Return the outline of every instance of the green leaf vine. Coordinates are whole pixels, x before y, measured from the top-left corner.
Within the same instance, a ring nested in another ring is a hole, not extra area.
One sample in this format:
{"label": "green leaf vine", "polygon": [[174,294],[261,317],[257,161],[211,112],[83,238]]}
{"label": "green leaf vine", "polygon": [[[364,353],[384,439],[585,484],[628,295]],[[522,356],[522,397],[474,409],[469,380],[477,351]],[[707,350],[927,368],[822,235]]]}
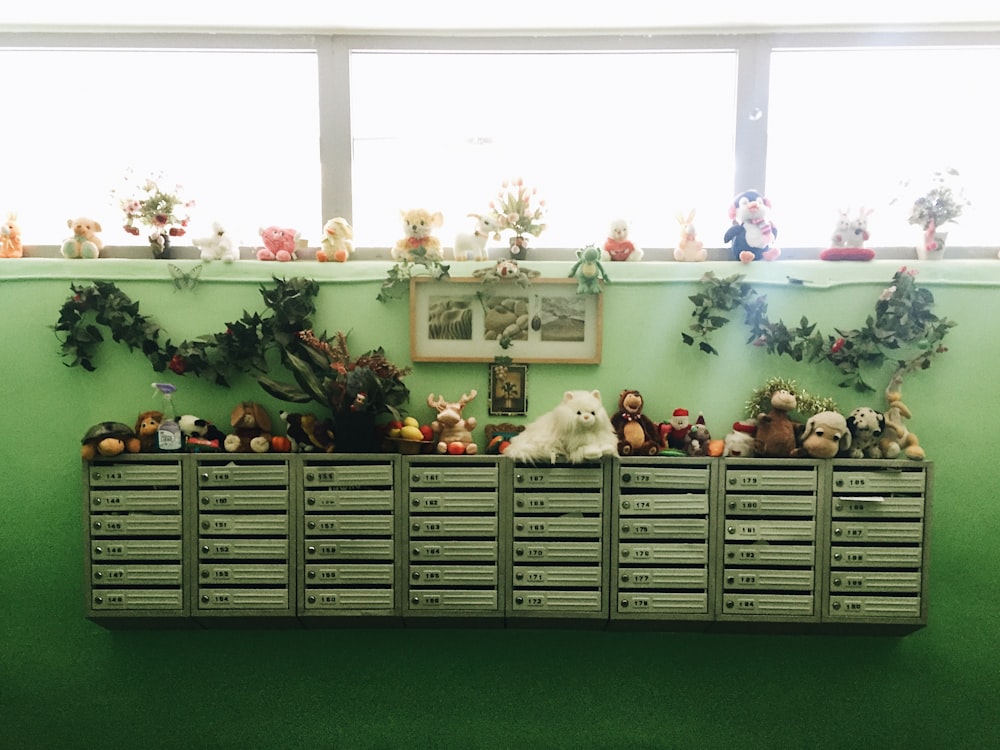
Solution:
{"label": "green leaf vine", "polygon": [[376,300],[382,302],[386,302],[401,296],[403,290],[408,288],[410,279],[417,276],[428,276],[436,280],[441,280],[450,278],[449,270],[450,266],[442,264],[437,258],[427,256],[425,248],[419,247],[409,253],[412,257],[404,258],[389,268],[386,278],[382,282]]}
{"label": "green leaf vine", "polygon": [[219,385],[228,386],[230,378],[237,374],[259,375],[268,369],[267,356],[269,351],[277,350],[285,363],[289,352],[295,353],[301,346],[298,332],[312,328],[311,319],[315,312],[314,301],[320,287],[315,281],[301,278],[275,279],[273,289],[261,285],[260,292],[271,315],[244,312],[240,318],[228,323],[225,330],[176,344],[171,341],[157,322],[139,311],[139,305],[112,282],[95,281],[90,284],[71,284],[72,295],[61,306],[56,324],[52,327],[59,341],[64,364],[92,371],[97,369],[94,360],[99,346],[105,339],[102,328],[109,332],[112,340],[144,353],[157,373],[169,369],[179,375],[190,374],[211,379]]}
{"label": "green leaf vine", "polygon": [[829,362],[843,375],[838,385],[864,393],[876,391],[865,379],[864,371],[880,368],[887,362],[893,362],[896,368],[891,380],[898,383],[904,375],[927,369],[935,358],[948,350],[942,342],[955,322],[932,313],[934,301],[931,291],[917,286],[915,279],[916,271],[903,267],[893,275],[890,284],[877,299],[873,314],[868,315],[863,325],[852,329],[834,328],[835,334],[823,334],[804,315],[796,326],[790,327],[781,320],[772,322],[768,316],[766,296],[758,294],[739,274],[720,279],[710,271],[700,279],[702,290],[688,298],[694,303],[693,321],[682,335],[684,343],[697,346],[703,353],[718,355],[718,351],[708,342],[709,336],[729,323],[731,315],[739,309],[750,332],[747,342],[772,354],[788,356],[795,361]]}

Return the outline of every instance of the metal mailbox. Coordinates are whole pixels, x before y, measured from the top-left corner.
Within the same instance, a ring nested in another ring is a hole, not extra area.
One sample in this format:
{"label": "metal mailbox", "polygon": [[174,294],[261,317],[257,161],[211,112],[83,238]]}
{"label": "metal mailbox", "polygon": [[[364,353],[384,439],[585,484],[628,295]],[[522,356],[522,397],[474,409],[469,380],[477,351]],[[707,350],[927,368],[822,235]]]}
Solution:
{"label": "metal mailbox", "polygon": [[404,533],[406,541],[405,598],[402,608],[403,617],[413,623],[468,619],[480,622],[502,623],[504,581],[501,516],[504,500],[502,489],[506,476],[507,463],[496,456],[415,456],[403,456]]}
{"label": "metal mailbox", "polygon": [[292,517],[289,465],[291,456],[264,454],[233,453],[229,454],[194,454],[192,458],[198,502],[194,525],[197,536],[193,612],[207,625],[231,618],[290,618],[294,616],[295,578],[294,540],[296,535]]}
{"label": "metal mailbox", "polygon": [[612,493],[611,622],[669,626],[685,621],[688,626],[710,620],[714,608],[711,594],[713,558],[710,553],[713,495],[717,462],[710,459],[651,457],[619,459],[613,472]]}
{"label": "metal mailbox", "polygon": [[400,518],[397,494],[401,460],[395,455],[371,455],[303,454],[298,470],[302,487],[300,564],[304,572],[299,581],[297,613],[306,626],[356,622],[360,618],[384,622],[398,621],[400,614],[401,569]]}
{"label": "metal mailbox", "polygon": [[512,512],[507,524],[510,535],[510,587],[507,593],[507,617],[509,623],[522,623],[531,618],[548,620],[571,619],[587,622],[602,622],[608,619],[609,588],[608,583],[609,567],[610,479],[612,459],[605,459],[597,463],[574,465],[539,466],[513,465],[512,470]]}
{"label": "metal mailbox", "polygon": [[182,624],[190,614],[186,559],[188,513],[184,503],[185,457],[169,454],[136,454],[96,460],[82,466],[86,531],[86,613],[88,618],[107,626],[122,626],[140,624]]}
{"label": "metal mailbox", "polygon": [[827,622],[855,626],[893,627],[904,632],[924,626],[927,620],[926,559],[932,465],[908,460],[851,461],[835,460],[832,469],[826,585],[824,595],[823,619]]}
{"label": "metal mailbox", "polygon": [[825,531],[820,515],[826,505],[819,502],[829,484],[828,463],[811,459],[722,459],[718,546],[722,561],[718,567],[717,617],[720,622],[811,623],[819,621],[820,563],[820,536]]}

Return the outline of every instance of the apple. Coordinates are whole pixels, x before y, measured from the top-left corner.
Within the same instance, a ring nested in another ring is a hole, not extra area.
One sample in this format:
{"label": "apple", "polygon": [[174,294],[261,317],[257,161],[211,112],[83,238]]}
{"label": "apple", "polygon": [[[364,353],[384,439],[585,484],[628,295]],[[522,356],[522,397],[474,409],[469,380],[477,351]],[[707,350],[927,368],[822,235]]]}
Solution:
{"label": "apple", "polygon": [[448,453],[452,455],[461,455],[465,453],[466,449],[464,444],[459,442],[453,442],[448,445]]}
{"label": "apple", "polygon": [[398,420],[393,420],[388,423],[388,431],[387,433],[389,437],[399,437],[402,426],[403,428],[403,423]]}
{"label": "apple", "polygon": [[433,438],[433,432],[432,428],[428,425],[420,425],[419,429],[425,441],[431,441]]}
{"label": "apple", "polygon": [[271,436],[271,449],[276,452],[283,453],[287,453],[291,451],[291,442],[288,437],[280,435]]}

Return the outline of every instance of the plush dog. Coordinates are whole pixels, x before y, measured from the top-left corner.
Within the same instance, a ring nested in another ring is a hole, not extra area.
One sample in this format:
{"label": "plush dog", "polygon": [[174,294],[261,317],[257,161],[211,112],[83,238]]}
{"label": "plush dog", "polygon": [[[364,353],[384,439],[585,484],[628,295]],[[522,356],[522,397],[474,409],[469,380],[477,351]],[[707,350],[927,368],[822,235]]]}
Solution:
{"label": "plush dog", "polygon": [[345,218],[337,217],[327,221],[324,226],[320,249],[316,253],[316,260],[320,262],[326,262],[330,261],[341,262],[347,261],[354,251],[353,242],[353,230]]}
{"label": "plush dog", "polygon": [[440,240],[433,235],[434,230],[442,226],[444,221],[443,215],[439,212],[431,212],[425,209],[411,209],[401,211],[401,215],[405,236],[396,242],[391,252],[393,259],[398,261],[403,260],[426,259],[439,260],[443,259]]}
{"label": "plush dog", "polygon": [[838,413],[831,411],[823,411],[814,415],[807,420],[801,439],[801,447],[794,449],[793,456],[807,456],[813,458],[833,458],[849,449],[852,444],[852,435],[848,428],[848,420]]}
{"label": "plush dog", "polygon": [[890,459],[900,457],[901,454],[907,458],[914,460],[924,460],[926,451],[920,446],[917,436],[906,427],[905,420],[911,418],[911,411],[902,403],[899,392],[886,392],[888,407],[885,413],[886,425],[885,434],[880,444],[884,457]]}
{"label": "plush dog", "polygon": [[67,225],[74,233],[72,237],[64,241],[61,247],[61,253],[65,258],[74,259],[80,258],[87,259],[93,259],[98,258],[103,247],[103,243],[96,233],[102,231],[101,225],[95,220],[85,217],[67,220]]}
{"label": "plush dog", "polygon": [[333,425],[329,419],[321,420],[312,414],[281,411],[279,415],[286,425],[286,433],[291,442],[291,451],[296,452],[317,452],[332,453],[335,447]]}
{"label": "plush dog", "polygon": [[233,432],[227,435],[224,442],[226,452],[250,452],[261,453],[268,452],[270,448],[271,428],[271,420],[265,409],[261,405],[254,402],[242,402],[233,409],[230,420]]}
{"label": "plush dog", "polygon": [[846,422],[851,435],[850,458],[873,458],[878,459],[884,457],[880,442],[885,430],[885,415],[869,407],[858,407],[848,415]]}

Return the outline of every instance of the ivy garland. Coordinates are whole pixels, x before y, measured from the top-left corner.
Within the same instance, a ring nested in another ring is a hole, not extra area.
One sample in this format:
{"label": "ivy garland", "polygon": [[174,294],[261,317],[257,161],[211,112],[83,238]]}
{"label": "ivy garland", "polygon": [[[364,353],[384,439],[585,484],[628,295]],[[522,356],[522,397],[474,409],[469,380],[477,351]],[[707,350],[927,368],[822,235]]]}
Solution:
{"label": "ivy garland", "polygon": [[382,282],[376,299],[382,303],[401,296],[401,289],[407,289],[410,279],[416,276],[429,276],[436,280],[448,279],[450,266],[443,264],[434,257],[427,256],[425,248],[419,247],[412,251],[409,258],[404,258],[389,268],[386,278]]}
{"label": "ivy garland", "polygon": [[216,384],[227,386],[233,374],[247,373],[256,376],[267,371],[267,353],[275,348],[284,361],[288,353],[301,347],[298,332],[312,328],[311,319],[315,312],[314,300],[320,288],[315,281],[299,278],[285,280],[274,278],[274,289],[260,286],[260,292],[271,315],[244,312],[240,319],[227,324],[227,330],[176,344],[165,338],[163,330],[152,318],[140,313],[138,304],[111,282],[95,281],[89,285],[71,284],[72,295],[61,306],[57,323],[52,327],[60,341],[63,360],[67,366],[79,366],[88,371],[97,370],[94,359],[98,346],[105,340],[100,327],[108,329],[113,340],[143,353],[158,373],[168,369],[180,375],[188,373],[212,379]]}
{"label": "ivy garland", "polygon": [[797,327],[791,328],[780,320],[773,322],[768,318],[766,296],[760,295],[738,274],[720,280],[710,271],[701,278],[702,291],[689,297],[695,306],[691,316],[696,319],[682,335],[684,343],[697,346],[704,353],[718,355],[718,351],[707,341],[709,336],[730,322],[729,315],[740,308],[751,334],[746,342],[765,349],[769,354],[786,355],[796,361],[829,361],[844,377],[838,385],[866,393],[876,390],[864,380],[862,369],[880,368],[886,362],[895,360],[896,370],[890,382],[899,382],[904,375],[929,368],[934,358],[948,350],[941,342],[956,322],[935,315],[931,310],[935,301],[930,291],[917,287],[915,280],[916,271],[902,268],[895,273],[889,285],[876,300],[874,314],[868,316],[863,326],[855,329],[834,329],[837,335],[823,334],[803,315]]}

